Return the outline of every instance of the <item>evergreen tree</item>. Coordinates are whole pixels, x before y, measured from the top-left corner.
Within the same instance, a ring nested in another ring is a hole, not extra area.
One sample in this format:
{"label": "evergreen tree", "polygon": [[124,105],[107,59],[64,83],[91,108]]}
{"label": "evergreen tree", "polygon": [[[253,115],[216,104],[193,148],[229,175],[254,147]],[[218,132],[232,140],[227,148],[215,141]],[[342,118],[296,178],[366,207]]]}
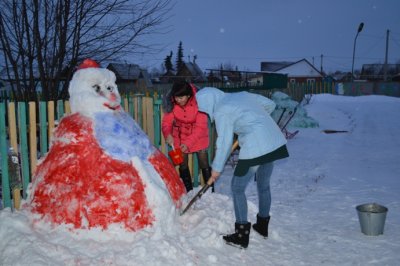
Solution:
{"label": "evergreen tree", "polygon": [[176,60],[176,68],[177,72],[179,72],[184,64],[183,57],[184,57],[183,54],[182,41],[180,41],[178,48]]}
{"label": "evergreen tree", "polygon": [[164,58],[164,63],[166,71],[166,72],[173,71],[172,57],[173,53],[171,50],[170,55],[167,55],[165,59]]}

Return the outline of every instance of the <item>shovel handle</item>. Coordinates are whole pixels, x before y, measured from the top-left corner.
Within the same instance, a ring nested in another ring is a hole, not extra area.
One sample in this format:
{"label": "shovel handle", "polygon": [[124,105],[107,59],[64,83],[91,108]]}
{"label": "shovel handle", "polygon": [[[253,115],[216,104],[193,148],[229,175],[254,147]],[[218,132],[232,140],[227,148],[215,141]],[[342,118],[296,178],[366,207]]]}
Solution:
{"label": "shovel handle", "polygon": [[237,139],[233,144],[231,149],[231,153],[239,146],[239,142]]}
{"label": "shovel handle", "polygon": [[[212,184],[212,183],[210,184],[206,183],[197,193],[191,200],[185,208],[180,214],[182,216],[198,199],[200,199],[203,194],[209,189]],[[239,144],[238,140],[236,140],[233,144],[231,149],[231,153],[232,152],[237,148]]]}
{"label": "shovel handle", "polygon": [[188,204],[185,208],[180,214],[182,216],[194,203],[195,202],[199,199],[200,199],[203,194],[208,190],[210,186],[207,184],[205,185],[204,185],[202,189],[198,192],[197,193]]}

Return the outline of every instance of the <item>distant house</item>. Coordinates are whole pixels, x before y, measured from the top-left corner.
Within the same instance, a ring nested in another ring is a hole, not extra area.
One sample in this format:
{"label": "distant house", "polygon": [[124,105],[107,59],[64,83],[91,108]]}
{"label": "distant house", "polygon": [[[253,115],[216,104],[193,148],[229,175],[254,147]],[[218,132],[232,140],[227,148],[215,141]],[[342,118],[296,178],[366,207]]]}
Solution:
{"label": "distant house", "polygon": [[243,79],[245,77],[242,77],[242,72],[237,70],[233,70],[213,69],[206,69],[210,72],[207,76],[207,81],[211,83],[223,83],[228,85],[231,84],[240,83]]}
{"label": "distant house", "polygon": [[[384,64],[364,64],[361,70],[360,79],[364,80],[373,81],[383,81],[384,79]],[[393,79],[391,78],[400,73],[400,64],[387,64],[387,68],[386,75],[388,81],[392,80]]]}
{"label": "distant house", "polygon": [[175,78],[176,74],[174,71],[170,70],[168,71],[159,78],[160,79],[160,83],[164,83],[165,84],[169,83],[173,83]]}
{"label": "distant house", "polygon": [[261,72],[269,72],[281,74],[286,74],[289,82],[292,83],[301,83],[305,82],[309,83],[313,83],[322,81],[324,77],[323,73],[319,71],[310,63],[305,59],[294,62],[289,62],[285,61],[279,62],[261,62]]}
{"label": "distant house", "polygon": [[338,71],[331,75],[335,82],[350,82],[355,78],[354,76],[352,80],[352,73],[350,72],[340,72]]}
{"label": "distant house", "polygon": [[146,89],[144,88],[149,88],[154,87],[149,76],[147,70],[139,68],[139,65],[134,64],[118,63],[110,63],[107,68],[115,73],[117,80],[116,82],[118,86],[119,91],[125,93],[132,91]]}
{"label": "distant house", "polygon": [[206,77],[202,71],[199,67],[195,62],[184,62],[183,66],[181,68],[176,74],[176,79],[184,79],[191,82],[197,83],[202,82],[206,82]]}
{"label": "distant house", "polygon": [[248,78],[248,85],[253,86],[262,86],[264,81],[264,76],[261,74],[258,73],[253,75]]}
{"label": "distant house", "polygon": [[208,74],[207,77],[207,81],[210,83],[222,83],[223,78],[222,77],[219,73],[219,70],[210,69]]}
{"label": "distant house", "polygon": [[233,83],[237,83],[242,81],[242,73],[240,71],[234,70],[225,70],[221,73],[223,73],[223,80],[226,82]]}

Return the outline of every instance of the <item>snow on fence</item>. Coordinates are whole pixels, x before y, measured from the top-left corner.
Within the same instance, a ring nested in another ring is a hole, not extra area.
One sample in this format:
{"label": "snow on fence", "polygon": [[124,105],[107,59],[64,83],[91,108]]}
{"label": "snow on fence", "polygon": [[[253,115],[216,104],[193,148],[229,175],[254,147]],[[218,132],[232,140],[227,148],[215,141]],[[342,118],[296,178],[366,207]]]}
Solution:
{"label": "snow on fence", "polygon": [[[62,117],[71,113],[69,102],[60,100],[55,102],[51,101],[47,102],[43,101],[38,102],[38,107],[36,102],[0,102],[0,146],[2,207],[8,207],[19,208],[20,197],[26,198],[27,189],[37,165],[39,159],[43,157],[48,151],[51,141],[53,131],[57,126],[59,121]],[[168,148],[161,134],[161,122],[163,115],[161,104],[161,99],[156,96],[152,97],[141,95],[127,96],[122,98],[122,105],[125,111],[133,117],[146,133],[155,146],[161,150],[164,154],[167,154]],[[196,156],[189,155],[189,165],[193,174],[194,180],[194,186],[199,186],[199,172]],[[19,163],[17,168],[13,168],[9,159],[13,151],[17,156]],[[214,130],[210,129],[212,139]],[[210,153],[213,151],[211,146]]]}

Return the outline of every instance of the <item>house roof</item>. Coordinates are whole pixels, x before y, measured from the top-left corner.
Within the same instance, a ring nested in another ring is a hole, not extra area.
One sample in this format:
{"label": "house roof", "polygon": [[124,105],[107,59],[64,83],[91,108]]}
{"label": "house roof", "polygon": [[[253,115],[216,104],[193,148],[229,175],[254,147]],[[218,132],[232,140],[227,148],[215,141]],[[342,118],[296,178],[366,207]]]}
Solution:
{"label": "house roof", "polygon": [[171,70],[168,70],[167,72],[162,75],[163,76],[169,76],[167,77],[175,76],[176,75],[175,71]]}
{"label": "house roof", "polygon": [[352,75],[352,73],[350,72],[337,72],[339,73],[335,73],[331,75],[334,79],[336,81],[351,81]]}
{"label": "house roof", "polygon": [[146,82],[146,86],[149,87],[151,87],[153,85],[149,74],[148,74],[147,70],[143,69],[141,69],[141,75],[140,73],[139,78],[141,78]]}
{"label": "house roof", "polygon": [[294,63],[294,62],[283,61],[280,61],[276,62],[261,62],[261,71],[274,72],[279,70],[280,69],[290,65]]}
{"label": "house roof", "polygon": [[268,72],[280,73],[284,74],[288,74],[289,77],[323,77],[323,74],[317,69],[306,59],[302,59],[295,62],[288,62],[284,61],[276,62],[261,62],[261,71]]}
{"label": "house roof", "polygon": [[119,81],[126,81],[139,80],[144,80],[146,84],[146,86],[151,87],[152,83],[148,73],[146,69],[142,69],[136,64],[114,63],[110,63],[107,67],[107,68],[115,73],[118,82]]}
{"label": "house roof", "polygon": [[202,78],[205,78],[204,74],[197,64],[192,62],[185,62],[185,65],[190,72],[191,73],[195,76],[198,76]]}
{"label": "house roof", "polygon": [[[384,64],[364,64],[361,71],[360,78],[363,79],[382,79],[384,75]],[[400,73],[400,64],[387,64],[387,75],[389,76],[393,76]]]}
{"label": "house roof", "polygon": [[140,69],[139,65],[135,64],[130,64],[114,63],[110,63],[107,67],[107,69],[109,69],[113,71],[118,79],[125,80],[132,80],[139,79],[143,70]]}
{"label": "house roof", "polygon": [[[192,62],[184,62],[184,68],[186,68],[190,73],[193,77],[194,81],[202,81],[206,80],[206,78],[203,72],[196,63]],[[178,71],[177,76],[181,75]]]}

